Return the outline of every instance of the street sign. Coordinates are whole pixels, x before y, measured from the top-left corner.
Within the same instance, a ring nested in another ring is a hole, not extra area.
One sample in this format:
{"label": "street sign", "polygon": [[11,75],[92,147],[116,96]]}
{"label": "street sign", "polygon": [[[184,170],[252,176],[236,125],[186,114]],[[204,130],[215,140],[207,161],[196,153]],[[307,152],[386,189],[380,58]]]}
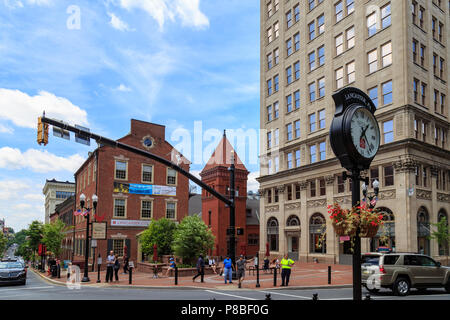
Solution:
{"label": "street sign", "polygon": [[92,225],[92,239],[99,240],[104,240],[106,239],[107,227],[107,223],[105,222],[93,222]]}
{"label": "street sign", "polygon": [[[54,126],[53,127],[53,136],[54,136],[68,140],[70,140],[70,132],[61,128]],[[60,122],[64,123],[63,121]]]}
{"label": "street sign", "polygon": [[130,261],[128,267],[131,268],[136,268],[134,266],[134,262],[132,261]]}
{"label": "street sign", "polygon": [[[84,135],[76,133],[75,136],[75,141],[78,143],[84,144],[90,146],[90,138]],[[75,128],[88,132],[90,132],[90,129],[88,128],[83,127],[75,124]]]}

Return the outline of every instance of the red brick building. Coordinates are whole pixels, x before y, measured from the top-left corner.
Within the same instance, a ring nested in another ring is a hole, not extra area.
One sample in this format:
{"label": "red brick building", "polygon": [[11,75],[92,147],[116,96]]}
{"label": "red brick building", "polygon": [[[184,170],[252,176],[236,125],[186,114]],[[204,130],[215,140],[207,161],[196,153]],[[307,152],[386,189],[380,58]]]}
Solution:
{"label": "red brick building", "polygon": [[[231,156],[232,150],[235,154],[235,183],[236,195],[235,202],[236,206],[235,215],[235,227],[244,230],[243,234],[236,237],[236,246],[235,250],[236,254],[245,254],[249,256],[256,254],[258,247],[257,245],[248,246],[248,232],[250,231],[252,235],[259,234],[259,226],[253,226],[247,225],[247,210],[246,206],[247,196],[247,181],[249,172],[241,161],[228,140],[225,134],[206,165],[200,174],[202,181],[209,185],[220,193],[229,196],[230,176],[228,169],[231,165]],[[209,226],[216,238],[215,243],[215,248],[210,255],[222,257],[229,253],[229,236],[227,236],[227,229],[230,223],[230,209],[222,202],[204,190],[202,196],[202,218],[205,224]]]}
{"label": "red brick building", "polygon": [[[65,225],[69,227],[73,226],[74,221],[73,219],[73,215],[75,207],[75,195],[69,197],[62,203],[56,205],[55,210],[50,216],[50,223],[54,222],[57,219],[59,219],[66,224]],[[72,260],[73,244],[73,240],[74,230],[69,228],[66,232],[66,235],[62,242],[61,247],[61,252],[58,257],[59,259],[64,260]]]}
{"label": "red brick building", "polygon": [[[146,229],[152,219],[168,218],[178,222],[188,215],[189,186],[188,179],[174,170],[150,159],[122,149],[105,146],[101,146],[94,151],[75,174],[76,184],[76,208],[80,207],[80,194],[86,195],[85,207],[92,208],[92,195],[98,195],[97,213],[95,218],[91,210],[90,220],[107,222],[107,235],[106,240],[97,240],[96,257],[100,252],[103,262],[111,249],[121,257],[127,253],[131,261],[140,261],[142,257],[137,257],[138,251],[137,235]],[[177,152],[165,139],[165,126],[132,119],[130,133],[117,141],[151,152],[170,161]],[[74,215],[75,230],[73,238],[73,261],[84,261],[86,224],[86,218],[81,215]],[[183,156],[180,165],[184,170],[189,171],[189,163]],[[90,263],[92,263],[93,250],[91,248]]]}

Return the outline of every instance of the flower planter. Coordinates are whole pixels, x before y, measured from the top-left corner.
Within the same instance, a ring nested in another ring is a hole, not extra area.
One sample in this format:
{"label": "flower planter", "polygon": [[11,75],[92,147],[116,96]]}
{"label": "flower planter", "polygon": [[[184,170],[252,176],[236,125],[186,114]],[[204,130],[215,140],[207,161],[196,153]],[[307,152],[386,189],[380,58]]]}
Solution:
{"label": "flower planter", "polygon": [[360,228],[360,237],[363,238],[371,238],[375,237],[378,231],[379,227],[379,225],[374,225],[370,224],[368,225],[361,225]]}
{"label": "flower planter", "polygon": [[336,234],[339,236],[353,236],[357,233],[356,232],[357,227],[353,225],[349,226],[348,224],[343,223],[338,225],[335,223],[332,224]]}

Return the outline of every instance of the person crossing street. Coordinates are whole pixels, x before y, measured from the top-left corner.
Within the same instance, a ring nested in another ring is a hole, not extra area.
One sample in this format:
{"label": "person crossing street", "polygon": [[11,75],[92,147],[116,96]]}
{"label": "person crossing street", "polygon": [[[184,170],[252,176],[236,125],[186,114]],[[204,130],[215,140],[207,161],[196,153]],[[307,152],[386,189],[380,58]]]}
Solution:
{"label": "person crossing street", "polygon": [[294,264],[294,261],[288,257],[287,253],[280,262],[282,270],[281,274],[282,282],[281,286],[288,286],[289,281],[291,272],[291,268]]}

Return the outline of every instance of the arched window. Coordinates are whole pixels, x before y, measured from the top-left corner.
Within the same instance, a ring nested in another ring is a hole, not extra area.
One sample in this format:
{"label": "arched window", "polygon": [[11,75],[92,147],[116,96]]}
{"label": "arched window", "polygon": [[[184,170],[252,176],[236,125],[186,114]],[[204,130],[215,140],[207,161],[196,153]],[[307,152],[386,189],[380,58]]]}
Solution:
{"label": "arched window", "polygon": [[288,228],[290,226],[300,226],[300,221],[298,217],[294,215],[291,215],[287,220],[287,224]]}
{"label": "arched window", "polygon": [[309,231],[310,235],[310,253],[326,253],[326,235],[322,236],[326,229],[326,221],[323,215],[319,213],[316,213],[311,216],[310,221]]}
{"label": "arched window", "polygon": [[417,215],[417,228],[418,250],[419,253],[429,255],[430,253],[430,240],[429,242],[430,230],[429,215],[426,208],[423,206],[419,208]]}
{"label": "arched window", "polygon": [[268,220],[267,225],[267,238],[269,245],[269,250],[272,251],[278,251],[279,245],[279,227],[278,220],[273,217]]}
{"label": "arched window", "polygon": [[395,251],[395,217],[393,213],[389,208],[385,207],[378,207],[376,209],[379,214],[383,215],[383,220],[384,224],[379,230],[376,236],[370,240],[370,250],[373,252],[377,251],[379,247],[388,247]]}

